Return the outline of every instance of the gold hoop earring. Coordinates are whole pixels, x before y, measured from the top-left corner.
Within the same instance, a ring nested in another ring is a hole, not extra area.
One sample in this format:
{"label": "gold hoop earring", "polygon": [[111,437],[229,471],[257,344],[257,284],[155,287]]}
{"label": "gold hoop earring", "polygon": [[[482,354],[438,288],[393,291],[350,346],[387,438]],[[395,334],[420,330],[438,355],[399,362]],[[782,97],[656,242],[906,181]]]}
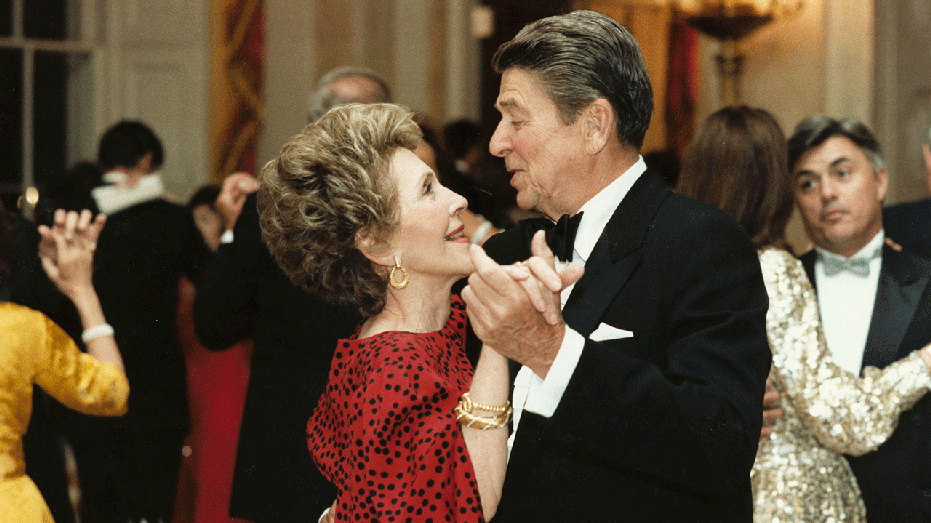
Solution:
{"label": "gold hoop earring", "polygon": [[[408,285],[409,281],[409,277],[407,272],[401,265],[399,257],[395,256],[396,265],[390,269],[389,276],[389,283],[393,288],[398,289],[402,289]],[[395,276],[396,272],[399,268],[403,277],[401,281],[396,281]]]}

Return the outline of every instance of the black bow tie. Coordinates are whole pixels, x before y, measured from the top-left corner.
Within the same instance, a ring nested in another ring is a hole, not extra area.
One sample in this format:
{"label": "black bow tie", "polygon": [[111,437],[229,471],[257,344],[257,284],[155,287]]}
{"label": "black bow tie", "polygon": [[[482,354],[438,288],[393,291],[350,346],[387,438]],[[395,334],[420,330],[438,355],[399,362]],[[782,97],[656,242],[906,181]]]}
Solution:
{"label": "black bow tie", "polygon": [[559,260],[563,262],[571,262],[574,256],[574,243],[583,212],[580,212],[571,217],[566,213],[556,222],[555,226],[546,232],[546,242]]}

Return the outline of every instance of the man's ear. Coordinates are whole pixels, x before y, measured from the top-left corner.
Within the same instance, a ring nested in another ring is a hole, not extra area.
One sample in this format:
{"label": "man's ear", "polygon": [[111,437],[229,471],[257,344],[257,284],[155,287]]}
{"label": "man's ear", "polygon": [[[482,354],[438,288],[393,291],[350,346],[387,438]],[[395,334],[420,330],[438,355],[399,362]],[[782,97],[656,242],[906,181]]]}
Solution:
{"label": "man's ear", "polygon": [[394,266],[394,261],[393,256],[389,254],[388,246],[382,242],[377,241],[374,236],[367,230],[361,230],[356,233],[356,246],[362,254],[376,265],[387,266]]}
{"label": "man's ear", "polygon": [[613,131],[615,125],[614,114],[610,104],[605,98],[597,98],[584,109],[582,114],[586,141],[586,152],[590,155],[594,155],[600,152],[606,145]]}
{"label": "man's ear", "polygon": [[876,172],[878,182],[877,187],[877,193],[878,199],[881,203],[885,198],[888,186],[888,171],[884,168]]}

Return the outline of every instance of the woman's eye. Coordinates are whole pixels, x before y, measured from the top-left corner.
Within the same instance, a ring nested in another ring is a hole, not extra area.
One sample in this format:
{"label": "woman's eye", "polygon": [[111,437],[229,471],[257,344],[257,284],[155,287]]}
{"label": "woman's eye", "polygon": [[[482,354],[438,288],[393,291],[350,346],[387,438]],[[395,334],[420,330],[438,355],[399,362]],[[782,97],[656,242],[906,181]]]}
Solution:
{"label": "woman's eye", "polygon": [[433,185],[432,182],[424,185],[423,195],[424,194],[428,194],[432,193],[433,189]]}

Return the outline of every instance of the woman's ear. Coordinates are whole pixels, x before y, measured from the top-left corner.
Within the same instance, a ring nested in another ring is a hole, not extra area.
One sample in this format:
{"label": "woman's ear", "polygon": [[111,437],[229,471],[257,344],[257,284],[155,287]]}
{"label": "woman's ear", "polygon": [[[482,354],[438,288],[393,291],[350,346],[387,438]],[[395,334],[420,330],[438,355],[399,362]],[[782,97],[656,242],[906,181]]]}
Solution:
{"label": "woman's ear", "polygon": [[585,133],[586,143],[586,150],[589,155],[594,155],[600,152],[606,145],[614,127],[614,113],[608,101],[602,98],[598,98],[592,102],[583,110],[584,124],[583,128]]}
{"label": "woman's ear", "polygon": [[383,242],[377,241],[374,236],[366,230],[361,230],[356,233],[356,246],[362,254],[376,265],[385,266],[394,266],[394,258],[389,252],[388,245]]}

